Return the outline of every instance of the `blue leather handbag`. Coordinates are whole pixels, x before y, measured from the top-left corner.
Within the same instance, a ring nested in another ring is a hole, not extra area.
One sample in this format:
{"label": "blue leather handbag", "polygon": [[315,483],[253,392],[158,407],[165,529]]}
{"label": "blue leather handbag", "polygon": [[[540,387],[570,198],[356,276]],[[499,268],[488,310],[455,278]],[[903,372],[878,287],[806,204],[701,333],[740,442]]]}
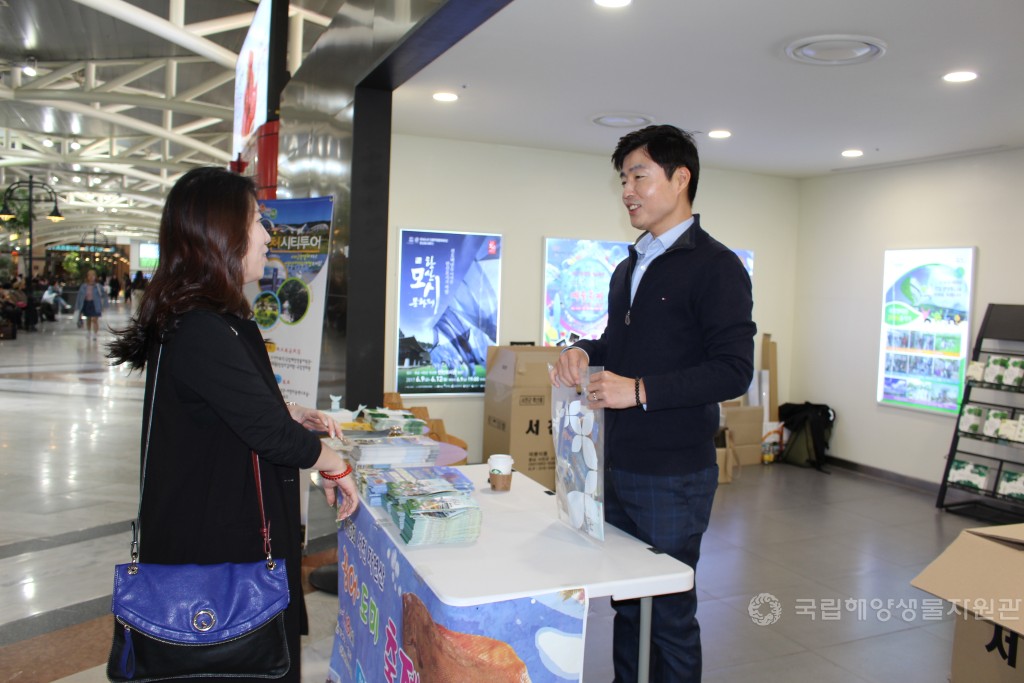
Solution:
{"label": "blue leather handbag", "polygon": [[[187,678],[236,677],[277,679],[285,675],[291,667],[284,625],[284,612],[290,601],[285,560],[272,558],[268,526],[264,512],[258,454],[251,454],[261,521],[265,559],[248,563],[194,564],[167,565],[138,562],[139,518],[132,525],[131,563],[115,565],[112,610],[115,617],[113,640],[107,666],[109,681],[143,683]],[[156,384],[155,379],[142,469],[139,510],[143,493]],[[159,375],[159,354],[155,378]]]}

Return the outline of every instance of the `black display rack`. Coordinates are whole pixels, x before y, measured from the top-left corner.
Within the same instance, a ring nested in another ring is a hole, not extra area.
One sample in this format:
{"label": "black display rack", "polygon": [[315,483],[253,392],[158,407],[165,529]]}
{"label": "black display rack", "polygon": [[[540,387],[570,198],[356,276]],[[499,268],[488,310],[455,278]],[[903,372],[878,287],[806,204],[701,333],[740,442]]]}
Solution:
{"label": "black display rack", "polygon": [[[1009,472],[1024,473],[1024,443],[986,434],[963,431],[964,413],[970,406],[977,406],[984,410],[1005,410],[1013,419],[1024,414],[1024,388],[982,381],[967,380],[936,503],[939,508],[995,524],[1024,522],[1024,500],[1001,491],[1001,483]],[[985,363],[993,356],[1024,360],[1024,305],[990,304],[985,313],[972,354],[972,360]],[[956,461],[988,468],[984,486],[951,479]]]}

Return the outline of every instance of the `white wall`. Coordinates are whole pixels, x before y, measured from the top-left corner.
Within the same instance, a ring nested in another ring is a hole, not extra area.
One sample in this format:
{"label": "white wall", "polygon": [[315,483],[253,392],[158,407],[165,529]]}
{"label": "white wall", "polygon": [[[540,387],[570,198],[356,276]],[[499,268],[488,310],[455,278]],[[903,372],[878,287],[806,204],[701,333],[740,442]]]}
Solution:
{"label": "white wall", "polygon": [[[459,141],[396,135],[392,141],[388,299],[385,359],[395,359],[398,231],[405,228],[501,233],[503,237],[499,343],[533,340],[539,344],[542,332],[544,237],[568,237],[631,241],[637,237],[621,204],[618,178],[607,155],[587,155]],[[787,397],[793,354],[793,316],[799,201],[797,181],[759,175],[704,169],[699,182],[695,208],[709,232],[730,247],[754,250],[754,316],[761,332],[769,332],[779,344],[780,395]],[[405,404],[427,406],[432,417],[444,419],[447,431],[469,442],[470,462],[478,462],[482,454],[483,395],[445,398],[405,397]],[[384,366],[385,391],[393,390],[396,382],[393,361]]]}
{"label": "white wall", "polygon": [[971,344],[988,303],[1024,304],[1020,274],[1024,264],[1024,242],[1020,217],[1024,184],[1024,151],[1019,150],[909,166],[826,177],[801,182],[795,310],[792,397],[831,405],[838,415],[830,451],[837,457],[930,482],[939,482],[954,427],[954,418],[910,410],[880,406],[875,402],[883,261],[885,249],[977,246]]}

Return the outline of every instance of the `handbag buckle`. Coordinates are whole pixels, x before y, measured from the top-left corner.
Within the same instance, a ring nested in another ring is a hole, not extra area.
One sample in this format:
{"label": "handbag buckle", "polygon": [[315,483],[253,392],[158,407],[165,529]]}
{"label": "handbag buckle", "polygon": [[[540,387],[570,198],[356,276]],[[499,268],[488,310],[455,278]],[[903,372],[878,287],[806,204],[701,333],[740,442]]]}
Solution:
{"label": "handbag buckle", "polygon": [[213,611],[208,609],[202,609],[193,616],[192,621],[193,628],[200,632],[206,632],[212,629],[216,623],[216,617]]}

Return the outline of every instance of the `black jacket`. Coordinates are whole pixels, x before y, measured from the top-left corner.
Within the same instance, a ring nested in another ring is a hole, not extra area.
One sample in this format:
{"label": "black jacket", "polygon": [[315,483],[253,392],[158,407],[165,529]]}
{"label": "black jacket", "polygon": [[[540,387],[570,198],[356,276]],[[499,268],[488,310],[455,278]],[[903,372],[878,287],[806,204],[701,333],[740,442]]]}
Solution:
{"label": "black jacket", "polygon": [[601,339],[580,341],[576,344],[590,355],[590,364],[629,378],[643,377],[648,409],[632,408],[606,411],[606,466],[647,474],[686,474],[715,464],[714,436],[719,426],[718,403],[744,394],[752,381],[755,325],[752,319],[752,288],[750,278],[737,256],[702,229],[697,214],[692,225],[673,245],[649,265],[630,305],[630,282],[638,254],[631,245],[628,258],[618,265],[610,281],[608,323]]}
{"label": "black jacket", "polygon": [[265,511],[270,524],[273,556],[286,559],[291,599],[285,622],[293,657],[293,674],[298,672],[299,636],[305,629],[305,611],[301,587],[301,538],[299,500],[299,468],[310,468],[318,459],[321,447],[318,437],[291,419],[278,387],[262,337],[254,322],[206,311],[193,311],[182,316],[179,325],[164,343],[157,380],[158,344],[149,349],[143,429],[143,446],[154,381],[157,385],[141,517],[140,560],[145,562],[205,564],[254,561],[264,557],[259,512],[250,452],[260,453]]}

